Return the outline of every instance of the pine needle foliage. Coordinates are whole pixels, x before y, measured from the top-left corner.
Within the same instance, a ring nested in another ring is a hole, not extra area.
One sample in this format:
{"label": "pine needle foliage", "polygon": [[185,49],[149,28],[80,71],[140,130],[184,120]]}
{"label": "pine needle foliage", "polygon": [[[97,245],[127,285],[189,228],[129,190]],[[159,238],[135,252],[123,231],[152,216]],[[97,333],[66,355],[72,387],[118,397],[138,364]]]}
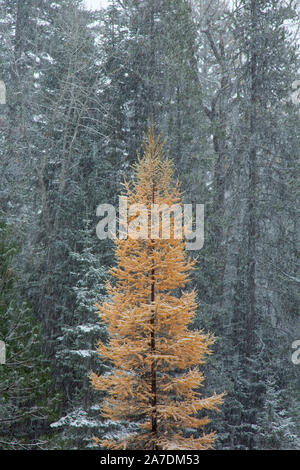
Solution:
{"label": "pine needle foliage", "polygon": [[[107,283],[107,289],[110,299],[97,307],[101,320],[106,323],[110,338],[109,345],[99,341],[98,354],[114,366],[114,373],[99,376],[91,372],[91,382],[95,389],[107,392],[107,397],[102,407],[102,417],[115,421],[124,420],[136,423],[139,428],[138,432],[132,432],[102,440],[95,438],[95,442],[108,449],[184,450],[212,448],[215,437],[214,432],[205,433],[202,428],[210,421],[201,410],[217,410],[223,399],[223,395],[215,393],[207,399],[198,392],[204,379],[199,367],[211,352],[210,347],[214,340],[213,336],[190,328],[196,309],[195,291],[187,292],[185,288],[195,263],[186,257],[184,239],[175,238],[174,225],[168,239],[153,237],[150,216],[146,228],[144,223],[139,225],[141,238],[115,239],[116,266],[110,272],[116,279],[114,285]],[[163,144],[151,128],[145,140],[144,150],[135,167],[135,178],[133,184],[124,184],[129,207],[133,204],[142,204],[150,209],[153,204],[180,204],[181,196],[178,183],[173,182],[172,162],[163,152]],[[128,219],[129,224],[137,222],[134,216]],[[149,229],[148,238],[142,235],[144,229]]]}

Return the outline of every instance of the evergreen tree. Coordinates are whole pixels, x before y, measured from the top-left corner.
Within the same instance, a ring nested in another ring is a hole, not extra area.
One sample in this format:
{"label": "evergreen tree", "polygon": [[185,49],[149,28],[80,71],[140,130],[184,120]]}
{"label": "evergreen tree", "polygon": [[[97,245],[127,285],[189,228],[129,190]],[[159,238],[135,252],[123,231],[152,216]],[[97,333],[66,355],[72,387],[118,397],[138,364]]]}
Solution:
{"label": "evergreen tree", "polygon": [[[288,102],[292,83],[296,70],[296,60],[295,49],[289,40],[285,22],[294,15],[291,5],[286,7],[276,0],[239,0],[233,14],[232,33],[237,54],[236,69],[239,78],[236,87],[236,117],[230,138],[232,151],[232,183],[226,203],[225,215],[229,232],[228,237],[229,242],[225,280],[227,285],[225,305],[231,305],[232,317],[228,326],[226,346],[227,363],[226,372],[232,380],[232,401],[228,400],[224,407],[225,427],[229,441],[222,445],[240,449],[261,448],[261,433],[262,415],[267,397],[267,380],[277,376],[278,388],[287,388],[292,373],[288,359],[287,337],[283,339],[282,328],[286,328],[289,323],[282,301],[286,291],[276,273],[278,267],[292,257],[292,251],[286,252],[282,237],[284,233],[290,238],[293,227],[287,230],[285,207],[290,205],[288,193],[290,183],[287,168],[294,160],[292,147],[285,145],[289,126],[281,126],[293,113]],[[282,363],[274,374],[274,365],[278,366],[277,352],[286,358],[285,373],[281,371]],[[223,336],[222,325],[219,333]]]}
{"label": "evergreen tree", "polygon": [[19,298],[15,283],[16,279],[14,271],[13,260],[18,248],[11,240],[11,232],[5,224],[1,223],[0,228],[0,338],[6,345],[6,363],[0,366],[0,448],[14,450],[36,448],[47,448],[47,442],[49,438],[49,420],[53,419],[57,412],[57,406],[59,398],[53,387],[53,371],[49,362],[42,353],[43,343],[41,327],[35,319],[27,302]]}
{"label": "evergreen tree", "polygon": [[102,38],[104,63],[103,70],[106,77],[104,81],[103,96],[107,109],[104,119],[104,133],[109,138],[104,141],[103,155],[109,155],[109,161],[115,163],[109,175],[113,184],[120,181],[120,170],[127,170],[128,162],[135,161],[136,149],[140,148],[151,114],[155,119],[155,123],[161,130],[166,140],[166,147],[174,155],[175,163],[182,169],[181,180],[189,199],[200,191],[198,178],[201,173],[201,156],[205,151],[207,135],[207,125],[204,111],[200,105],[202,92],[198,79],[196,29],[192,17],[192,11],[188,2],[184,0],[175,0],[171,3],[166,0],[128,0],[121,2],[111,1],[103,17],[104,24]]}
{"label": "evergreen tree", "polygon": [[297,430],[296,422],[291,412],[291,410],[288,404],[288,400],[284,398],[285,390],[277,389],[276,381],[268,378],[266,382],[266,396],[264,402],[263,412],[258,422],[260,433],[260,445],[261,449],[299,449],[300,445],[299,434]]}
{"label": "evergreen tree", "polygon": [[117,423],[114,427],[111,423],[99,422],[99,396],[89,385],[89,370],[96,368],[103,373],[109,372],[110,368],[99,359],[94,347],[98,340],[106,341],[107,337],[106,327],[98,322],[95,304],[106,299],[105,288],[106,270],[100,263],[101,258],[96,254],[97,246],[95,242],[95,231],[91,226],[91,221],[86,220],[84,229],[78,232],[82,247],[71,254],[76,269],[73,273],[75,299],[72,325],[61,327],[61,335],[58,339],[60,343],[57,348],[57,355],[64,371],[64,377],[67,382],[71,383],[74,389],[67,414],[63,416],[57,421],[51,424],[51,427],[62,431],[59,446],[68,449],[83,449],[92,446],[92,437],[96,431],[103,435],[114,428],[118,429]]}

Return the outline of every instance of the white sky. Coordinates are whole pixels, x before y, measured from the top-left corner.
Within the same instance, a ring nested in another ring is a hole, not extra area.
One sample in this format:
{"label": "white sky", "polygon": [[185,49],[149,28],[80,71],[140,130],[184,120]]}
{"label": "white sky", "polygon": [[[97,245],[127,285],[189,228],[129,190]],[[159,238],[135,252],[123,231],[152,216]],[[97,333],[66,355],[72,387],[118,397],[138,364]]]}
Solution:
{"label": "white sky", "polygon": [[102,7],[106,7],[108,3],[108,0],[84,0],[84,2],[87,8],[92,10],[96,10],[101,8]]}

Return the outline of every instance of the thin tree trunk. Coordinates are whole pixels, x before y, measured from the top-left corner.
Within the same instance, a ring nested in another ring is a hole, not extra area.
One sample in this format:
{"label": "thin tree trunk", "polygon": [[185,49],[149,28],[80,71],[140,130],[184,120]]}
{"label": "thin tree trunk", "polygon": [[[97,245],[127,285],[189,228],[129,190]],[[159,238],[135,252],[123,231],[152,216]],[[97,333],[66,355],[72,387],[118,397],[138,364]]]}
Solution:
{"label": "thin tree trunk", "polygon": [[[158,450],[157,444],[157,383],[156,360],[153,358],[151,366],[151,382],[152,404],[152,426],[153,446],[153,450]],[[156,350],[155,334],[156,314],[156,310],[154,306],[155,298],[155,273],[154,260],[152,256],[151,284],[151,299],[150,297],[152,307],[151,326],[151,354],[154,355]],[[155,185],[153,182],[152,195],[152,204],[154,204],[155,190]]]}
{"label": "thin tree trunk", "polygon": [[248,298],[247,307],[247,357],[254,353],[254,335],[256,319],[256,287],[255,283],[256,267],[256,235],[257,231],[256,210],[256,196],[257,174],[257,151],[256,147],[257,109],[257,66],[256,43],[256,25],[257,21],[256,8],[256,0],[251,0],[252,37],[251,63],[250,61],[251,72],[250,125],[250,137],[249,168],[248,203],[248,250],[247,273]]}

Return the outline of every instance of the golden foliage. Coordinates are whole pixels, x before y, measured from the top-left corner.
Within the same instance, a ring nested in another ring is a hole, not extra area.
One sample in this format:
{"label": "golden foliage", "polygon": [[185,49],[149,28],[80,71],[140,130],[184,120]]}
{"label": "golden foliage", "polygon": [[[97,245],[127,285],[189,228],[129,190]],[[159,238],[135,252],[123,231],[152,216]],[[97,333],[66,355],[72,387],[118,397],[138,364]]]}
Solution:
{"label": "golden foliage", "polygon": [[[197,307],[194,291],[178,293],[187,283],[195,262],[186,258],[184,240],[175,238],[172,230],[169,238],[115,239],[117,265],[110,272],[116,279],[115,285],[107,284],[110,300],[97,306],[101,320],[105,322],[110,336],[110,344],[98,343],[98,352],[102,359],[114,364],[114,374],[99,376],[92,372],[90,377],[94,389],[108,392],[102,408],[102,415],[108,419],[134,421],[139,423],[140,431],[118,441],[106,440],[101,442],[102,447],[112,449],[209,449],[214,441],[214,433],[202,433],[201,437],[188,437],[183,433],[187,429],[199,435],[199,430],[210,421],[207,417],[197,417],[200,410],[216,410],[223,400],[222,395],[215,394],[208,398],[201,397],[199,390],[204,378],[198,367],[211,352],[209,348],[214,340],[213,335],[189,329]],[[172,205],[180,202],[181,196],[178,183],[174,185],[172,179],[173,173],[171,161],[167,157],[163,158],[163,145],[150,129],[143,153],[135,168],[135,182],[131,185],[124,183],[128,204],[145,204],[150,210],[152,203]]]}

